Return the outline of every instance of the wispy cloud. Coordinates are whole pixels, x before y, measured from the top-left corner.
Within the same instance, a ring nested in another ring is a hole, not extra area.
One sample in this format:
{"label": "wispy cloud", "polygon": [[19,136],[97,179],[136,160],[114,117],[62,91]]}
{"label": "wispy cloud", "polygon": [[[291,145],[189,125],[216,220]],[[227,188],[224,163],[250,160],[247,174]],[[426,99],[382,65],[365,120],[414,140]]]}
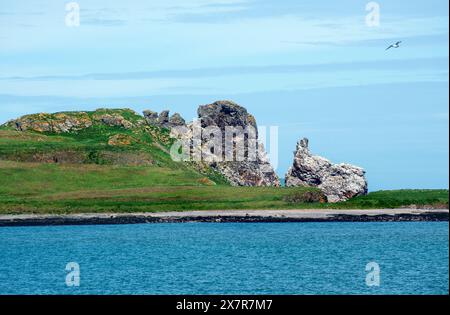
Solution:
{"label": "wispy cloud", "polygon": [[86,8],[83,6],[81,6],[80,11],[80,25],[91,26],[99,26],[110,27],[121,26],[125,25],[129,21],[130,17],[129,11],[125,7],[121,8],[116,7],[112,8],[103,7],[97,8]]}
{"label": "wispy cloud", "polygon": [[103,26],[121,26],[126,24],[126,20],[122,19],[114,19],[96,18],[84,18],[82,21],[82,23],[86,25]]}
{"label": "wispy cloud", "polygon": [[[387,39],[383,38],[381,39],[362,39],[358,41],[345,40],[341,41],[312,41],[310,42],[302,40],[298,41],[284,41],[283,44],[287,44],[303,46],[324,47],[366,47],[381,47],[387,43],[389,43]],[[411,46],[415,46],[419,43],[422,45],[439,43],[443,45],[449,42],[448,34],[436,34],[434,35],[408,36],[401,36],[404,46],[410,47]]]}
{"label": "wispy cloud", "polygon": [[0,77],[0,80],[41,81],[82,80],[140,80],[174,78],[197,78],[218,77],[238,75],[273,74],[279,74],[300,73],[307,74],[315,72],[329,72],[350,71],[373,70],[409,70],[413,68],[418,69],[437,69],[439,70],[448,68],[449,63],[447,58],[440,58],[393,59],[381,61],[366,61],[354,62],[307,64],[270,65],[262,66],[237,66],[231,67],[209,68],[174,70],[150,71],[133,72],[111,73],[95,73],[80,75],[48,75],[24,77],[25,76]]}

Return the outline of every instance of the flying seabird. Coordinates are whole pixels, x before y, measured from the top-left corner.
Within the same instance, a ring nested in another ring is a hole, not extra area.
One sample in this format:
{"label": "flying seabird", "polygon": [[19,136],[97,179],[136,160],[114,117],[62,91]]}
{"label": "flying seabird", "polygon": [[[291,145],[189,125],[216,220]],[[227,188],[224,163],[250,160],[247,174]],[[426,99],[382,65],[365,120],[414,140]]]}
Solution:
{"label": "flying seabird", "polygon": [[400,46],[401,41],[399,41],[394,44],[392,44],[388,47],[385,49],[387,50],[391,48],[399,48]]}

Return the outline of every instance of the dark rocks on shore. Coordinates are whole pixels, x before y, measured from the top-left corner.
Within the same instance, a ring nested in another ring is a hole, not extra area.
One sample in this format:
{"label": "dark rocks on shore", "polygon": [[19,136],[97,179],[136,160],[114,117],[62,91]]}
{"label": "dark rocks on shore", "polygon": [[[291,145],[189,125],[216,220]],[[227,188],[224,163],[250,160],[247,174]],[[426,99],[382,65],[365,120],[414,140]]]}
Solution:
{"label": "dark rocks on shore", "polygon": [[167,223],[180,223],[193,222],[216,223],[275,223],[298,222],[409,222],[432,221],[449,221],[449,216],[448,212],[425,212],[418,214],[402,214],[358,215],[338,214],[320,218],[300,218],[281,216],[252,216],[248,215],[242,216],[185,216],[151,217],[143,215],[112,215],[108,217],[66,217],[64,216],[9,219],[0,219],[0,226],[34,226],[57,225],[96,225],[119,224]]}

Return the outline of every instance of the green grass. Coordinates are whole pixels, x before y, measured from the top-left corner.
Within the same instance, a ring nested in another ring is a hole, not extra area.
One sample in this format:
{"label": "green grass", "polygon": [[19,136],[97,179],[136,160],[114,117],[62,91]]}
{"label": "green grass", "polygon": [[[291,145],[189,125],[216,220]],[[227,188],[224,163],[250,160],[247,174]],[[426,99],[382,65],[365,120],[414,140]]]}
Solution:
{"label": "green grass", "polygon": [[233,187],[226,185],[214,185],[199,174],[188,173],[184,170],[158,167],[107,166],[103,165],[68,165],[46,164],[0,161],[0,213],[56,213],[79,212],[100,212],[104,211],[121,212],[175,210],[196,209],[267,208],[274,208],[288,204],[282,200],[284,196],[294,191],[305,190],[314,190],[305,188],[279,189],[271,188]]}
{"label": "green grass", "polygon": [[346,202],[334,204],[318,203],[297,203],[289,202],[287,196],[316,190],[312,188],[239,187],[232,187],[224,184],[214,185],[199,174],[193,173],[189,174],[185,170],[154,166],[144,167],[97,165],[68,165],[46,164],[0,161],[0,213],[5,214],[32,213],[134,212],[144,212],[223,209],[294,209],[317,208],[392,208],[413,205],[421,205],[448,206],[448,190],[406,190],[373,192],[366,196],[358,197]]}
{"label": "green grass", "polygon": [[[76,133],[70,133],[57,135],[36,133],[32,132],[20,132],[9,130],[0,130],[0,159],[9,160],[16,160],[20,161],[31,155],[38,153],[51,153],[69,151],[94,153],[100,151],[119,152],[123,151],[130,152],[144,152],[160,164],[165,165],[172,164],[172,161],[167,153],[161,151],[160,147],[154,146],[155,142],[148,135],[142,132],[127,130],[117,127],[94,126]],[[110,137],[117,134],[123,134],[131,136],[136,139],[136,143],[126,147],[116,147],[108,145],[108,141]]]}
{"label": "green grass", "polygon": [[[156,167],[176,170],[186,176],[196,178],[205,176],[217,184],[227,184],[226,179],[219,173],[209,168],[201,170],[196,169],[187,164],[178,163],[173,161],[168,153],[172,141],[169,137],[169,130],[148,126],[144,128],[128,129],[106,126],[101,124],[76,132],[58,134],[31,132],[33,131],[21,132],[5,127],[0,127],[0,160],[23,162],[36,162],[39,155],[49,157],[57,155],[70,156],[84,164],[110,165],[119,163],[104,157],[109,156],[124,157],[124,161],[134,156],[136,160],[145,160],[150,162]],[[118,134],[128,135],[135,140],[131,145],[123,146],[112,146],[107,144],[110,137]]]}
{"label": "green grass", "polygon": [[449,198],[449,191],[445,189],[405,189],[403,190],[385,190],[372,192],[365,196],[359,196],[344,202],[332,205],[333,208],[359,209],[376,208],[380,209],[385,208],[396,208],[408,206],[443,208],[448,208]]}

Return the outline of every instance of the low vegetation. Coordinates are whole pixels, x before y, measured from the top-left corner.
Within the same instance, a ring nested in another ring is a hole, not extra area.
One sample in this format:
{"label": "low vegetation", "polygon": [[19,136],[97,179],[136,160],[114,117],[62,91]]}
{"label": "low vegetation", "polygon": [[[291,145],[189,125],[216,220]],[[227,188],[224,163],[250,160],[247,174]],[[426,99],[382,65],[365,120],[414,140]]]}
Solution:
{"label": "low vegetation", "polygon": [[448,209],[449,205],[449,190],[441,189],[406,189],[402,190],[385,190],[372,192],[365,196],[356,197],[345,202],[336,204],[335,207],[340,208],[358,208],[362,209],[367,208],[400,208],[404,207],[415,208],[438,208],[442,209],[444,208]]}
{"label": "low vegetation", "polygon": [[46,213],[118,212],[151,212],[172,210],[181,211],[185,210],[232,209],[291,209],[314,208],[391,208],[414,205],[419,206],[429,206],[448,207],[448,190],[410,190],[373,192],[366,196],[358,197],[346,202],[333,204],[319,202],[321,194],[317,189],[311,188],[240,187],[234,187],[224,184],[217,184],[201,174],[189,173],[182,169],[152,166],[117,166],[88,164],[72,165],[0,161],[0,214]]}

